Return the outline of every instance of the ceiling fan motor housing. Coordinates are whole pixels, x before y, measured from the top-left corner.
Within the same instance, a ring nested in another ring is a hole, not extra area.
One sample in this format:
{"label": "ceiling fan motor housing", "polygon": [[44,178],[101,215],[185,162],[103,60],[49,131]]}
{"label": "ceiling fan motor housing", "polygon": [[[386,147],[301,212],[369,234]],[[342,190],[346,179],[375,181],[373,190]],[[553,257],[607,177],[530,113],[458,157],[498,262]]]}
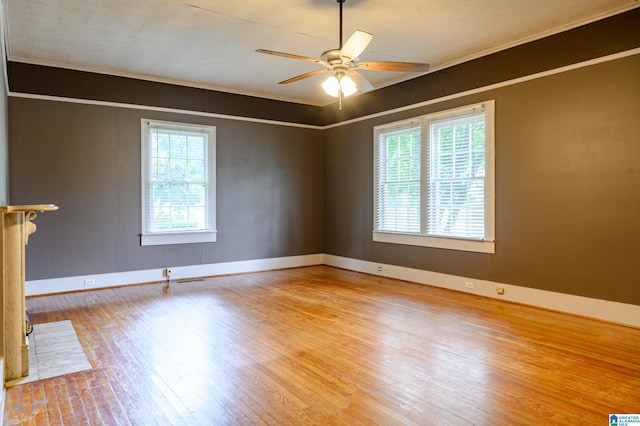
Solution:
{"label": "ceiling fan motor housing", "polygon": [[332,66],[342,64],[343,62],[343,58],[341,55],[341,49],[332,49],[322,53],[321,58],[324,61]]}

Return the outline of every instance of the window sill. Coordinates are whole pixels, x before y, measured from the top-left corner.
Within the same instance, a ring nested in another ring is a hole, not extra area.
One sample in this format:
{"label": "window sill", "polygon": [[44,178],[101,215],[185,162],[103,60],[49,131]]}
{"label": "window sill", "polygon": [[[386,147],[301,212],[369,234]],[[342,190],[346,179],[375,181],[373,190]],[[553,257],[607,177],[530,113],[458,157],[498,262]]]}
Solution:
{"label": "window sill", "polygon": [[164,233],[150,234],[142,234],[140,237],[140,245],[144,246],[163,245],[180,244],[199,243],[216,242],[217,235],[217,231],[203,231],[201,232]]}
{"label": "window sill", "polygon": [[402,234],[385,232],[373,231],[373,241],[378,242],[428,247],[445,249],[495,254],[495,241],[471,240],[448,238],[443,238],[420,235]]}

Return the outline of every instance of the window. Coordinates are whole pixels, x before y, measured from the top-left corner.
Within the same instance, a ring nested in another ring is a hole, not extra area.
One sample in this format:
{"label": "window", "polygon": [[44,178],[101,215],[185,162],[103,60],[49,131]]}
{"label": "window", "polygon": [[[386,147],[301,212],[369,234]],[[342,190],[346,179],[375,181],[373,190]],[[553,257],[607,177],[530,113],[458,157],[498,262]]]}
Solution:
{"label": "window", "polygon": [[142,119],[142,224],[141,245],[153,245],[210,242],[216,242],[215,167],[215,127],[146,120]]}
{"label": "window", "polygon": [[494,100],[483,103],[427,115],[408,120],[375,127],[374,220],[373,241],[490,253],[494,253]]}

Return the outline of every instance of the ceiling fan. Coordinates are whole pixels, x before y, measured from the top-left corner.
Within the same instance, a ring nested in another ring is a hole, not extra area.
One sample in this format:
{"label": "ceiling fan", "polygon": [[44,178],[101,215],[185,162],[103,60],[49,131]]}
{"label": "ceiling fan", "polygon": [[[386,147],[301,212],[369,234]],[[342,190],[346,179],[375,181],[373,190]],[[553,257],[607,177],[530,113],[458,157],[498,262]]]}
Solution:
{"label": "ceiling fan", "polygon": [[332,75],[321,85],[326,93],[339,99],[339,106],[341,110],[343,96],[348,96],[358,91],[365,92],[374,88],[357,70],[391,71],[404,72],[427,72],[430,64],[420,63],[384,61],[370,61],[360,62],[359,57],[366,48],[373,38],[372,34],[359,30],[355,31],[347,41],[343,44],[342,28],[343,24],[343,4],[346,0],[337,0],[340,6],[339,29],[339,41],[340,45],[338,48],[325,51],[319,59],[264,49],[257,49],[256,52],[316,63],[322,65],[324,69],[314,70],[282,81],[277,84],[287,84],[302,80],[328,71]]}

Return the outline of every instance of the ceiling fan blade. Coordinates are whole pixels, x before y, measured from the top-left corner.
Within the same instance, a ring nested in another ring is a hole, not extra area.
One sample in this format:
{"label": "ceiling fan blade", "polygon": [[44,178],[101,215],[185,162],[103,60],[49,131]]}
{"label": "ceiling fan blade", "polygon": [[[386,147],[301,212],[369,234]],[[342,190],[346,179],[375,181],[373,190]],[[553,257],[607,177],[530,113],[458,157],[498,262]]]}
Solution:
{"label": "ceiling fan blade", "polygon": [[373,90],[374,88],[366,79],[366,78],[359,73],[355,71],[349,70],[347,73],[352,79],[356,84],[359,91],[363,93]]}
{"label": "ceiling fan blade", "polygon": [[256,52],[261,53],[272,55],[279,56],[292,59],[302,60],[310,62],[319,63],[324,65],[323,61],[316,59],[308,57],[292,54],[275,51],[263,49],[257,49]]}
{"label": "ceiling fan blade", "polygon": [[304,79],[323,73],[327,71],[328,70],[323,69],[319,69],[296,76],[280,82],[277,84],[287,84],[295,82]]}
{"label": "ceiling fan blade", "polygon": [[360,55],[366,48],[371,41],[374,35],[363,31],[357,30],[351,36],[345,43],[342,47],[340,55],[344,58],[348,58],[349,60],[353,60],[360,56]]}
{"label": "ceiling fan blade", "polygon": [[386,71],[409,72],[425,72],[429,70],[429,64],[420,63],[400,62],[374,61],[369,62],[361,62],[356,65],[355,68],[365,69],[379,71]]}

